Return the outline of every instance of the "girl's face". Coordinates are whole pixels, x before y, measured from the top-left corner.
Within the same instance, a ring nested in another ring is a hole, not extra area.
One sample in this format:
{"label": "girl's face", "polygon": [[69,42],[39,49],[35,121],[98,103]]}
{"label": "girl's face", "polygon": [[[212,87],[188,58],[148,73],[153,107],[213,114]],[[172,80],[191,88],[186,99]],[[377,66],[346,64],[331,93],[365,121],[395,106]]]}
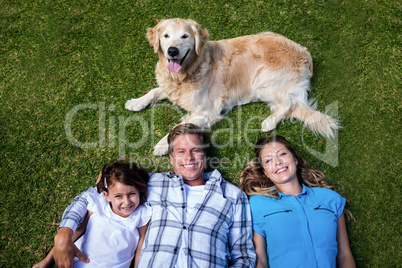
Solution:
{"label": "girl's face", "polygon": [[264,147],[261,151],[260,157],[265,175],[280,189],[282,185],[290,182],[293,183],[297,182],[297,178],[296,174],[297,168],[297,160],[293,156],[289,150],[282,144],[278,142],[271,142]]}
{"label": "girl's face", "polygon": [[140,194],[137,189],[133,186],[123,184],[117,181],[113,186],[108,188],[108,192],[103,192],[104,195],[108,202],[110,202],[114,213],[122,217],[128,217],[137,208],[140,203]]}

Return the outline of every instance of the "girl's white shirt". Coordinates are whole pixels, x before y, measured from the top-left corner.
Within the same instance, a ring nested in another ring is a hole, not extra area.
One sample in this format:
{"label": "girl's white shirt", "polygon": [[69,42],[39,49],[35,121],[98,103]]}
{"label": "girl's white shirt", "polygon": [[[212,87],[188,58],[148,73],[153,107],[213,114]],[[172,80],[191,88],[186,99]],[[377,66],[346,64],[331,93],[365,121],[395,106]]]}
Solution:
{"label": "girl's white shirt", "polygon": [[113,212],[109,204],[103,194],[96,191],[96,189],[91,187],[87,191],[88,197],[88,211],[93,212],[88,222],[85,234],[75,242],[78,248],[90,259],[90,263],[84,263],[75,258],[74,268],[83,267],[114,267],[118,268],[129,267],[134,256],[135,250],[137,247],[139,236],[137,228],[141,227],[147,224],[152,214],[152,208],[146,204],[138,206],[136,210],[127,218],[119,216]]}

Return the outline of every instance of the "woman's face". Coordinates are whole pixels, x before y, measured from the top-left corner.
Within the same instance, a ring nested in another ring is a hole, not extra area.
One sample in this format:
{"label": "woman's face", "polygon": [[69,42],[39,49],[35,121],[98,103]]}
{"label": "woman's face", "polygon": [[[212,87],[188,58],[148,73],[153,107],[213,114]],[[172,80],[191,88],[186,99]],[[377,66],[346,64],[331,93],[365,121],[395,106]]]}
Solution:
{"label": "woman's face", "polygon": [[263,147],[261,151],[260,156],[264,173],[278,188],[281,188],[281,185],[289,183],[293,183],[297,182],[297,178],[296,174],[297,168],[297,160],[293,156],[291,152],[281,143],[277,142],[271,142]]}

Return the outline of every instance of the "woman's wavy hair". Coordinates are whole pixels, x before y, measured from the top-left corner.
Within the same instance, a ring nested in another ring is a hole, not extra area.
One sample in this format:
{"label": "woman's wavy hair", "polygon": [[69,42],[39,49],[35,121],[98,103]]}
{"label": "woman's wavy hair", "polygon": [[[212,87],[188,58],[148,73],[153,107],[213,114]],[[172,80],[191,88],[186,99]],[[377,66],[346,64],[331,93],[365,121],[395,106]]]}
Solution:
{"label": "woman's wavy hair", "polygon": [[264,174],[261,159],[261,152],[264,147],[270,143],[275,142],[283,144],[291,153],[297,161],[297,169],[296,173],[299,183],[302,183],[309,187],[320,187],[335,190],[335,187],[328,182],[323,172],[317,169],[309,168],[307,160],[282,136],[276,135],[269,137],[263,138],[258,141],[255,146],[255,158],[246,165],[240,176],[240,187],[248,196],[255,195],[261,195],[279,198],[279,195],[273,182]]}
{"label": "woman's wavy hair", "polygon": [[[246,164],[245,168],[240,175],[240,187],[248,196],[257,195],[262,195],[276,198],[280,198],[277,189],[272,181],[264,174],[261,159],[261,151],[266,145],[272,142],[278,142],[284,145],[291,153],[297,161],[297,168],[296,173],[299,183],[302,183],[309,187],[318,187],[330,189],[336,191],[335,186],[328,182],[323,172],[317,169],[310,168],[308,162],[283,136],[277,135],[260,139],[255,146],[255,159]],[[344,213],[347,220],[355,220],[349,209],[344,208]]]}

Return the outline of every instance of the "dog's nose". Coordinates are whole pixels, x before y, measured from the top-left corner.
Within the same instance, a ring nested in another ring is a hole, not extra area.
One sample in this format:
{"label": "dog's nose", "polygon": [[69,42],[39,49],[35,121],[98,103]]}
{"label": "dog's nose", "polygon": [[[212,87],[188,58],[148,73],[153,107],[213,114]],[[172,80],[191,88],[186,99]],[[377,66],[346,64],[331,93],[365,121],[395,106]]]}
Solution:
{"label": "dog's nose", "polygon": [[168,50],[168,55],[172,57],[174,57],[178,55],[179,54],[179,50],[175,47],[169,47]]}

